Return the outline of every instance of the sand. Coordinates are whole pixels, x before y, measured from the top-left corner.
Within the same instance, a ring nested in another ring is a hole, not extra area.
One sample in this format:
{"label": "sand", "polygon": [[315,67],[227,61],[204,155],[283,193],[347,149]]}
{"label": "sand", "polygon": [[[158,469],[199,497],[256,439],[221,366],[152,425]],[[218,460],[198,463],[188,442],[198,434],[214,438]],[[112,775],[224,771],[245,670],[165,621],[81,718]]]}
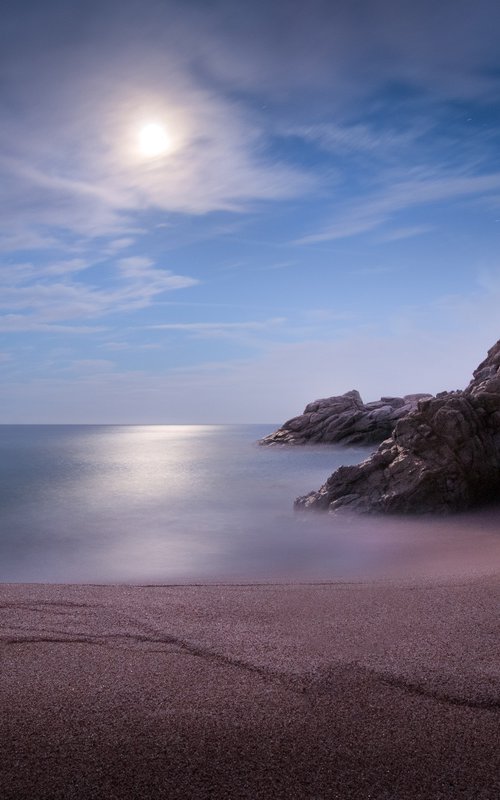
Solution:
{"label": "sand", "polygon": [[169,587],[52,585],[0,585],[0,795],[3,800],[87,798],[126,800],[130,798],[285,798],[385,800],[496,799],[500,798],[500,675],[498,645],[499,583],[494,574],[455,578],[300,585],[189,586]]}

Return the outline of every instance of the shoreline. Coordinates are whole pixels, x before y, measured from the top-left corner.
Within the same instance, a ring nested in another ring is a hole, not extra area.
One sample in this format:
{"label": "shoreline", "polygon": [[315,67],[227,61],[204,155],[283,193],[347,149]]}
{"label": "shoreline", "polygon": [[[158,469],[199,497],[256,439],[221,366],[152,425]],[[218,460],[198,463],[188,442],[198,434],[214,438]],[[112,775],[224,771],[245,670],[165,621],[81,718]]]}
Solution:
{"label": "shoreline", "polygon": [[499,592],[497,576],[469,574],[461,577],[339,581],[331,583],[291,583],[167,585],[0,584],[0,740],[4,742],[0,770],[3,800],[69,798],[261,798],[407,800],[478,798],[492,800],[500,795],[500,757],[496,746],[500,713],[500,671],[496,652]]}

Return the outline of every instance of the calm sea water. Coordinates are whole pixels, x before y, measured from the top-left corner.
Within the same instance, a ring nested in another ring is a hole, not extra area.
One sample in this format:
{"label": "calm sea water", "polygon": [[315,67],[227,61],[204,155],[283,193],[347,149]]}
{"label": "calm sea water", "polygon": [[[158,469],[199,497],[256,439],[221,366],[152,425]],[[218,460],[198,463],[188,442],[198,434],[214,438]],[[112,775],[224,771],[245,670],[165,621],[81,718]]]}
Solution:
{"label": "calm sea water", "polygon": [[[448,533],[437,525],[365,520],[332,520],[330,516],[293,512],[293,498],[319,486],[338,465],[358,462],[369,455],[369,449],[326,446],[286,448],[257,446],[255,441],[271,431],[274,426],[0,426],[0,582],[178,583],[204,581],[329,580],[377,570],[420,555],[423,542],[447,542]],[[492,522],[464,520],[460,533],[477,548],[477,531],[490,538],[498,529],[498,518]]]}

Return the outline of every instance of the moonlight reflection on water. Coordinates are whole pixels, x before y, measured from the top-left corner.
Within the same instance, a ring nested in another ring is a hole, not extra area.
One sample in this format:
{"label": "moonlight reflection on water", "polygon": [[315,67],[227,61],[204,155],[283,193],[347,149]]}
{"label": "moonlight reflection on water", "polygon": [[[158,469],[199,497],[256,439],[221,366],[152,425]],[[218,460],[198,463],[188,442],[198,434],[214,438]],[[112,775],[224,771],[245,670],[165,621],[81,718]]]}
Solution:
{"label": "moonlight reflection on water", "polygon": [[1,500],[0,579],[5,582],[88,582],[181,583],[193,581],[327,581],[413,573],[437,574],[475,569],[485,571],[499,563],[498,513],[491,511],[444,519],[357,518],[293,512],[292,502],[297,495],[318,487],[337,465],[359,461],[370,452],[365,448],[314,447],[262,448],[255,444],[272,426],[195,426],[5,426],[0,429]]}

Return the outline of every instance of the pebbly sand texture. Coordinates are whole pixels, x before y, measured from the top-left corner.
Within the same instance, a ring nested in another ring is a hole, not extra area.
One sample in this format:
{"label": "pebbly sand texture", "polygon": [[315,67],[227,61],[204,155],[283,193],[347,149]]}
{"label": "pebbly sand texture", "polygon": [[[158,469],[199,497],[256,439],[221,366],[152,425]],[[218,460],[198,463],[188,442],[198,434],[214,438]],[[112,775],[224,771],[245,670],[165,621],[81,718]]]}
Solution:
{"label": "pebbly sand texture", "polygon": [[498,644],[499,584],[495,576],[445,579],[300,585],[192,586],[177,587],[0,585],[0,794],[2,800],[131,799],[250,798],[396,800],[497,800],[500,796],[500,676]]}

